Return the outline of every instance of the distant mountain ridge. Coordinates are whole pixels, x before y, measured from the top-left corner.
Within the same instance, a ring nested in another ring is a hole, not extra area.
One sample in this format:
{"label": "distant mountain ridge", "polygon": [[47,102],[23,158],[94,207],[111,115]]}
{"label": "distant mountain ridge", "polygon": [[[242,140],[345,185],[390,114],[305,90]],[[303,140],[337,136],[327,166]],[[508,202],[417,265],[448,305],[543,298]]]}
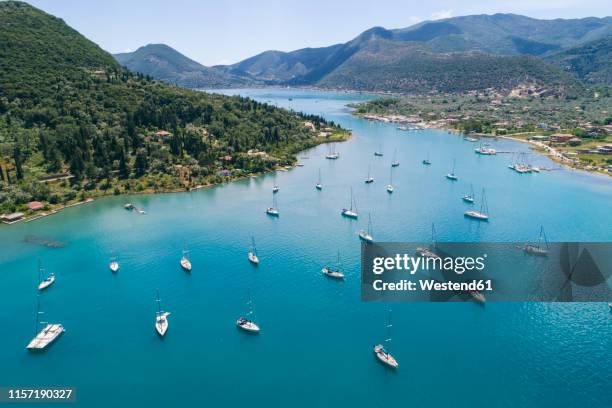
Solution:
{"label": "distant mountain ridge", "polygon": [[165,44],[148,44],[133,52],[114,54],[115,59],[122,65],[134,72],[139,72],[169,83],[191,88],[210,87],[222,87],[240,85],[253,82],[252,80],[235,76],[218,69],[206,67],[191,59]]}
{"label": "distant mountain ridge", "polygon": [[[325,47],[301,49],[289,52],[277,51],[266,51],[232,65],[222,65],[208,68],[200,66],[208,74],[200,76],[199,86],[239,86],[249,84],[308,86],[403,93],[460,92],[490,88],[508,91],[519,84],[547,88],[558,94],[577,91],[581,85],[575,78],[586,79],[563,66],[552,56],[594,41],[608,41],[612,32],[612,17],[596,18],[541,20],[513,14],[463,16],[424,22],[405,28],[391,30],[381,27],[372,27],[348,42]],[[151,64],[138,63],[139,55],[133,55],[129,64],[122,55],[115,58],[131,69],[170,81],[151,69]],[[188,86],[185,77],[190,70],[186,69],[174,76],[163,74],[169,78],[180,78],[179,85]],[[600,76],[592,75],[592,81],[599,81]],[[601,59],[601,65],[611,64]]]}
{"label": "distant mountain ridge", "polygon": [[596,40],[547,56],[547,60],[557,65],[562,69],[574,75],[589,84],[595,84],[612,85],[612,34],[611,36]]}

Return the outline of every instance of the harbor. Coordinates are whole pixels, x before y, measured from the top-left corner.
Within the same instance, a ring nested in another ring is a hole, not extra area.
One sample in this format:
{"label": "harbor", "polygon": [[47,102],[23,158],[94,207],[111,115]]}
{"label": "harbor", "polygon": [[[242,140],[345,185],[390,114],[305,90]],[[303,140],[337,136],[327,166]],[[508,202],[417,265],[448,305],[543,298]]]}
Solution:
{"label": "harbor", "polygon": [[[414,136],[392,124],[372,122],[353,117],[345,103],[362,97],[292,91],[253,90],[237,92],[327,116],[354,131],[354,138],[333,148],[339,158],[327,160],[328,146],[322,145],[302,153],[304,166],[190,192],[172,194],[107,197],[31,223],[21,223],[2,230],[0,296],[11,308],[0,311],[0,317],[12,335],[0,339],[6,363],[0,381],[44,385],[51,374],[58,383],[77,386],[83,406],[133,405],[160,406],[172,404],[173,396],[154,392],[163,387],[182,393],[187,403],[238,406],[247,398],[257,398],[273,406],[289,400],[297,407],[339,404],[378,406],[403,403],[402,392],[412,389],[411,404],[452,406],[456,396],[468,399],[469,383],[478,381],[482,399],[526,406],[513,389],[533,396],[546,389],[553,395],[546,401],[567,406],[601,406],[607,395],[609,363],[601,354],[612,345],[609,307],[605,304],[477,304],[476,300],[446,304],[394,304],[392,318],[387,304],[362,302],[359,296],[360,233],[377,241],[433,241],[432,222],[436,241],[535,241],[542,224],[548,240],[612,240],[609,211],[612,189],[608,179],[564,170],[519,176],[509,169],[510,155],[474,155],[475,144],[436,129],[421,130]],[[32,339],[36,298],[36,275],[38,258],[57,280],[40,295],[46,320],[67,330],[42,355],[24,350]],[[549,167],[554,165],[548,158],[531,154],[526,145],[506,140],[489,141],[496,151],[524,151],[533,166]],[[480,210],[485,187],[490,222],[477,222],[464,216],[466,210]],[[28,234],[67,244],[59,249],[22,242]],[[318,393],[294,400],[296,393],[318,380]],[[588,384],[563,380],[586,370],[592,373]],[[343,272],[344,280],[330,279],[321,272],[324,266]],[[157,316],[163,316],[167,325],[162,339],[156,328]],[[142,217],[122,208],[128,202],[148,213]],[[593,391],[577,401],[574,394],[583,386]],[[240,325],[253,328],[249,322],[262,329],[255,337]],[[121,264],[116,274],[108,268],[113,258]],[[359,215],[357,219],[340,215],[343,208]],[[438,392],[441,370],[447,391]],[[320,382],[321,371],[336,382]],[[281,216],[268,216],[266,209],[275,209]],[[134,397],[131,388],[149,391]],[[444,177],[451,171],[458,179],[452,182]],[[183,257],[190,263],[191,273],[185,272]],[[475,204],[461,200],[469,192]],[[338,386],[355,391],[341,395]],[[470,381],[453,381],[470,373]],[[259,266],[254,266],[249,252],[257,257]],[[394,194],[384,191],[392,182]],[[116,393],[100,393],[110,386]],[[391,170],[394,159],[402,164]]]}

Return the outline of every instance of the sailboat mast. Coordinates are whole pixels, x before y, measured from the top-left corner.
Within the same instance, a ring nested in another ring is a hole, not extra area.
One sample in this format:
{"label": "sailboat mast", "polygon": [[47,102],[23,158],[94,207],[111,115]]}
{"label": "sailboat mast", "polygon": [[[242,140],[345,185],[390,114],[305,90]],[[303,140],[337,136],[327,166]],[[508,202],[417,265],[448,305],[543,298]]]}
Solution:
{"label": "sailboat mast", "polygon": [[159,290],[157,290],[156,293],[156,299],[158,306],[158,315],[161,315],[162,311],[161,310],[161,301],[159,295]]}
{"label": "sailboat mast", "polygon": [[38,330],[40,322],[40,313],[41,315],[40,308],[40,295],[37,295],[37,304],[35,320],[35,337],[38,333]]}
{"label": "sailboat mast", "polygon": [[390,347],[392,339],[391,333],[392,323],[392,310],[389,310],[388,318],[387,331],[387,337],[385,340],[387,352],[388,354],[390,351]]}

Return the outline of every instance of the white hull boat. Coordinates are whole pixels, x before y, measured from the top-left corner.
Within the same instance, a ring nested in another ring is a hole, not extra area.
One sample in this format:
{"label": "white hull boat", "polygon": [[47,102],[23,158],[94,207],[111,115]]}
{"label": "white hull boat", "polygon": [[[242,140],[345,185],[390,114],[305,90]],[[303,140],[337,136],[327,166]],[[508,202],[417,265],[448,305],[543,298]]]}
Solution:
{"label": "white hull boat", "polygon": [[27,349],[32,350],[43,350],[58,338],[65,331],[64,327],[60,324],[47,324],[30,342],[27,346]]}
{"label": "white hull boat", "polygon": [[329,267],[325,267],[323,268],[322,269],[322,273],[327,276],[331,278],[338,279],[344,279],[345,275],[341,272],[337,270],[333,270],[333,269]]}
{"label": "white hull boat", "polygon": [[383,346],[379,344],[374,347],[374,352],[379,361],[380,361],[387,366],[396,369],[400,366],[399,365],[398,363],[392,355],[385,350]]}
{"label": "white hull boat", "polygon": [[163,337],[166,333],[168,329],[169,323],[167,317],[171,314],[168,312],[159,312],[156,317],[155,328],[158,334]]}
{"label": "white hull boat", "polygon": [[52,274],[45,279],[40,282],[38,286],[38,289],[42,291],[52,285],[55,281],[55,276]]}
{"label": "white hull boat", "polygon": [[488,221],[490,217],[486,214],[481,213],[477,211],[473,211],[472,210],[468,211],[465,211],[464,214],[466,217],[481,221]]}
{"label": "white hull boat", "polygon": [[279,216],[279,210],[273,207],[269,207],[266,211],[267,214],[271,216]]}
{"label": "white hull boat", "polygon": [[360,230],[358,235],[361,240],[366,242],[368,243],[372,243],[373,241],[373,237],[368,232],[364,230]]}
{"label": "white hull boat", "polygon": [[186,271],[191,272],[192,268],[192,265],[190,261],[185,257],[182,257],[180,263],[181,267]]}
{"label": "white hull boat", "polygon": [[343,209],[341,213],[344,216],[349,218],[356,219],[358,218],[358,213],[353,210],[349,209]]}
{"label": "white hull boat", "polygon": [[119,265],[117,261],[114,261],[110,263],[109,267],[112,272],[117,272],[119,269]]}
{"label": "white hull boat", "polygon": [[260,331],[260,327],[255,323],[243,317],[240,317],[236,322],[237,327],[245,331],[253,333],[259,333]]}
{"label": "white hull boat", "polygon": [[387,184],[386,190],[388,193],[392,193],[394,192],[394,188],[393,186],[389,184],[388,186]]}
{"label": "white hull boat", "polygon": [[252,264],[257,265],[259,264],[259,260],[257,256],[257,255],[252,252],[249,252],[248,255],[248,259]]}

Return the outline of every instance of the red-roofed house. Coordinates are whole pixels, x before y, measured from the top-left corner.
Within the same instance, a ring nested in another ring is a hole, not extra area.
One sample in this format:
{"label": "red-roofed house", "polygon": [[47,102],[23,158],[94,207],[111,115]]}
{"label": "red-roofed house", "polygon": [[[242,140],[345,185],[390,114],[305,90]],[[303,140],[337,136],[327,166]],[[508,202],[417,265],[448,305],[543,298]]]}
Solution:
{"label": "red-roofed house", "polygon": [[44,205],[42,202],[36,201],[32,201],[27,204],[29,210],[32,211],[36,211],[44,209]]}

